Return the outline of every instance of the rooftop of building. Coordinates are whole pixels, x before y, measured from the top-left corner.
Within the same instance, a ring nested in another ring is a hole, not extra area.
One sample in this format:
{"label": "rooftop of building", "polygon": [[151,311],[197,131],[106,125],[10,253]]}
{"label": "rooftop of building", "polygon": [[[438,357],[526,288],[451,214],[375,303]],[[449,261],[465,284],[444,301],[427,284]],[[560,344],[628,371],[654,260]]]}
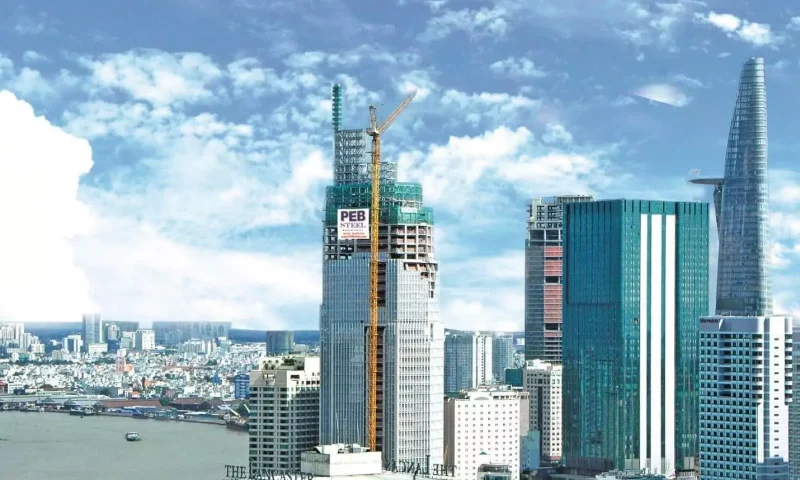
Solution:
{"label": "rooftop of building", "polygon": [[258,370],[264,371],[287,370],[289,371],[304,370],[306,366],[319,368],[320,361],[320,357],[316,356],[296,355],[288,355],[262,358],[259,362]]}
{"label": "rooftop of building", "polygon": [[526,360],[525,364],[525,368],[531,370],[548,370],[546,371],[562,370],[562,366],[553,364],[542,360],[534,359],[536,360]]}
{"label": "rooftop of building", "polygon": [[515,387],[508,385],[494,385],[490,386],[480,386],[476,388],[461,391],[456,393],[448,394],[447,401],[458,400],[486,400],[498,397],[528,397],[528,392],[523,390],[519,387]]}

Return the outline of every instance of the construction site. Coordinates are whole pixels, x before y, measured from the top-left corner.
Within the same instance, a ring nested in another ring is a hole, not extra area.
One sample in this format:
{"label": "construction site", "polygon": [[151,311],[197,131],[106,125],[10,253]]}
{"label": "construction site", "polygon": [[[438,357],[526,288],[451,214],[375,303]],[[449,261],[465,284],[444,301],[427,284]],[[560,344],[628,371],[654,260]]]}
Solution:
{"label": "construction site", "polygon": [[[322,350],[321,441],[325,443],[360,443],[383,453],[384,461],[423,461],[429,456],[438,460],[442,458],[443,426],[442,412],[444,331],[438,318],[437,265],[434,252],[434,225],[432,208],[424,207],[422,185],[397,181],[397,164],[381,159],[381,137],[415,97],[411,93],[382,123],[378,122],[376,106],[370,106],[368,128],[343,130],[342,86],[334,84],[331,97],[334,156],[334,184],[327,188],[323,236],[323,302],[321,307],[320,328]],[[339,213],[344,209],[369,209],[369,234],[361,238],[344,238],[340,233]]]}

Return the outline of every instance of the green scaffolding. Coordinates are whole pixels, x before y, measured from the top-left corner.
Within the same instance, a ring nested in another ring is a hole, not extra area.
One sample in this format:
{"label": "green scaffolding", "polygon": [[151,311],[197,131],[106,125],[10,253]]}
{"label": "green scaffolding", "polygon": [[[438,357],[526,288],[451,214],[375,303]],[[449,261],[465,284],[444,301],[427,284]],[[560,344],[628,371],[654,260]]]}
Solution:
{"label": "green scaffolding", "polygon": [[[380,184],[380,208],[381,224],[433,224],[433,209],[422,206],[423,198],[421,185],[414,183],[395,183]],[[371,184],[361,183],[363,184],[349,184],[329,186],[326,190],[326,206],[325,219],[326,225],[337,225],[337,210],[343,208],[371,208]]]}

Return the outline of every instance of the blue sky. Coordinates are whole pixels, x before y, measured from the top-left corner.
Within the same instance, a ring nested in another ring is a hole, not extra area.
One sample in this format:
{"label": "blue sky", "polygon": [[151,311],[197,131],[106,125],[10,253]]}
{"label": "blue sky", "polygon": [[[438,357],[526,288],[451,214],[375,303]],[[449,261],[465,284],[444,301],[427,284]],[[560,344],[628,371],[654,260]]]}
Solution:
{"label": "blue sky", "polygon": [[791,2],[683,1],[561,0],[557,3],[529,0],[396,0],[374,3],[338,0],[165,0],[96,8],[96,2],[6,2],[0,8],[0,217],[5,221],[0,244],[0,318],[27,321],[78,321],[82,312],[99,311],[110,318],[147,322],[160,319],[220,319],[248,328],[316,328],[321,290],[321,220],[325,186],[331,182],[330,84],[338,81],[345,89],[345,128],[366,127],[370,102],[385,116],[414,88],[418,96],[384,137],[384,159],[399,162],[401,180],[420,181],[437,221],[436,248],[442,271],[441,318],[449,328],[523,328],[523,251],[527,200],[533,197],[585,192],[600,197],[710,201],[710,193],[686,183],[692,168],[710,176],[722,173],[726,138],[741,64],[750,56],[764,56],[768,65],[769,133],[774,245],[774,289],[778,310],[800,312],[796,289],[800,223],[796,127],[800,9]]}

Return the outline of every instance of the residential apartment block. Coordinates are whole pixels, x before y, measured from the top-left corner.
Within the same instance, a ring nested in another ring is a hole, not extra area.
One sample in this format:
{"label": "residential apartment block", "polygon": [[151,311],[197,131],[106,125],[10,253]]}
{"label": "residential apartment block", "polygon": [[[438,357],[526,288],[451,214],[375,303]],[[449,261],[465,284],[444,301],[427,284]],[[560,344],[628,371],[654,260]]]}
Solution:
{"label": "residential apartment block", "polygon": [[445,338],[445,393],[456,393],[462,390],[474,388],[492,383],[493,339],[491,335],[475,333],[448,333]]}
{"label": "residential apartment block", "polygon": [[300,467],[301,453],[310,450],[319,443],[320,357],[289,356],[287,357],[269,357],[261,360],[258,370],[250,371],[249,461],[250,469],[299,471]]}
{"label": "residential apartment block", "polygon": [[474,480],[478,474],[479,468],[482,464],[503,465],[510,467],[511,479],[519,480],[520,464],[520,438],[527,433],[529,403],[527,392],[512,389],[508,387],[482,387],[474,390],[465,391],[445,399],[444,409],[445,415],[445,464],[456,465],[455,480]]}
{"label": "residential apartment block", "polygon": [[793,385],[793,363],[792,318],[783,316],[759,317],[717,317],[703,318],[700,325],[700,412],[699,428],[701,480],[726,480],[740,478],[756,480],[789,480],[790,476],[790,444],[789,407],[792,401]]}
{"label": "residential apartment block", "polygon": [[562,454],[562,367],[537,360],[526,361],[526,366],[523,372],[523,389],[529,393],[530,415],[530,430],[540,431],[540,453],[542,461],[552,464],[560,461]]}

